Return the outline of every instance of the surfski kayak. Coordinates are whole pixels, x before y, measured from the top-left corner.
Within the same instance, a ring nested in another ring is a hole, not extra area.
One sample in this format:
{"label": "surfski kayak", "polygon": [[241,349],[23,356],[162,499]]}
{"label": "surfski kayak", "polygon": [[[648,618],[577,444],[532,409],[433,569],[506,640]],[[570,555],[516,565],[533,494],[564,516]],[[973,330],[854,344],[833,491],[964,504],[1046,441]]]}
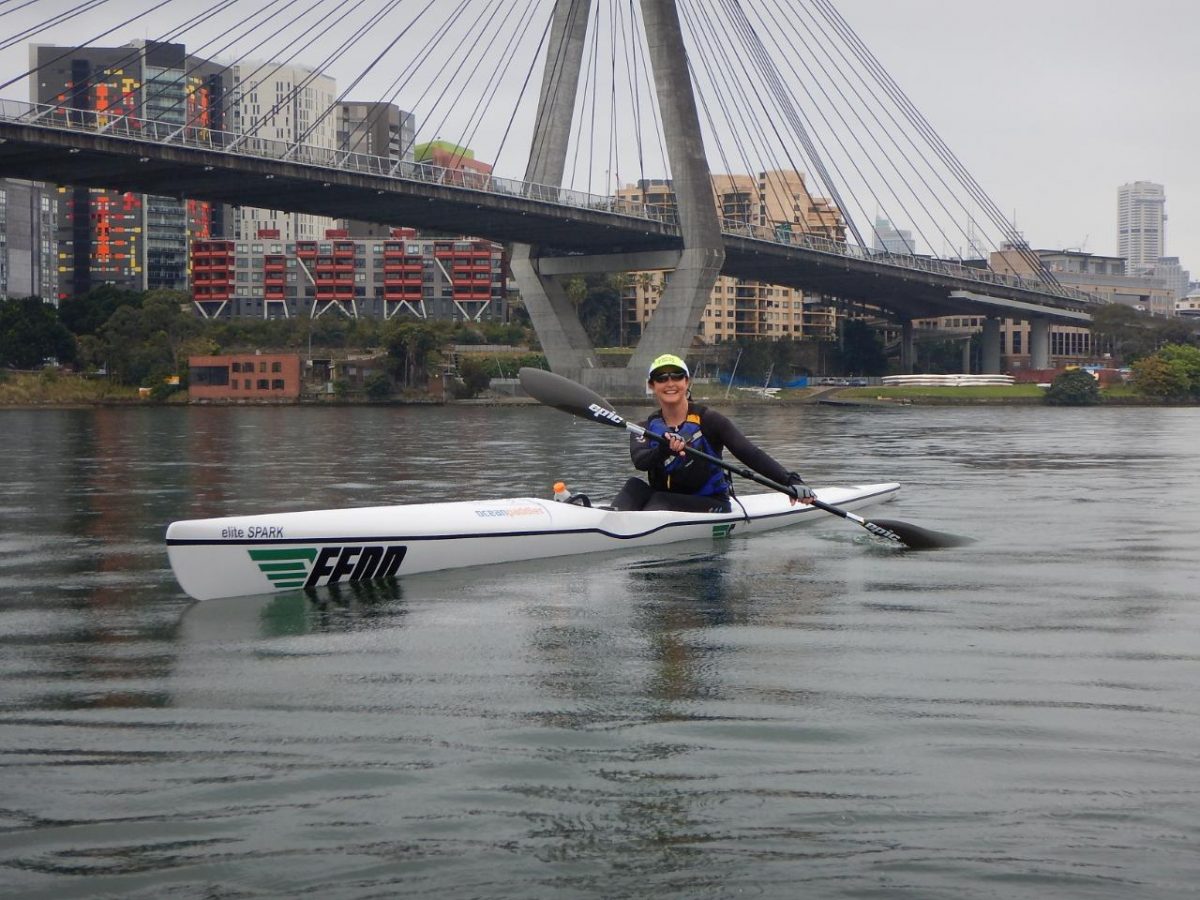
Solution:
{"label": "surfski kayak", "polygon": [[[177,521],[169,525],[165,540],[174,575],[188,596],[201,600],[278,592],[456,568],[666,544],[686,540],[722,538],[829,519],[827,513],[810,506],[790,505],[788,496],[773,492],[740,496],[729,514],[609,510],[529,497],[280,513]],[[896,483],[817,488],[818,499],[845,509],[859,508],[895,498],[900,486]]]}

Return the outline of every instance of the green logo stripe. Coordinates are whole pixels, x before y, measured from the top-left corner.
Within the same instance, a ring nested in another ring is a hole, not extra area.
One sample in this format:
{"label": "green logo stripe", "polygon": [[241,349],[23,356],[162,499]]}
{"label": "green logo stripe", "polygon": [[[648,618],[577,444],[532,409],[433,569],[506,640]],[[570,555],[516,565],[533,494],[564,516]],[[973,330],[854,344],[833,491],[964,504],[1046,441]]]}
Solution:
{"label": "green logo stripe", "polygon": [[317,548],[305,548],[248,550],[250,558],[257,563],[260,570],[277,590],[303,587],[306,581],[313,561],[317,555]]}
{"label": "green logo stripe", "polygon": [[296,549],[274,549],[252,550],[248,551],[252,560],[258,562],[292,560],[306,560],[311,563],[316,558],[317,552],[315,548],[300,548]]}

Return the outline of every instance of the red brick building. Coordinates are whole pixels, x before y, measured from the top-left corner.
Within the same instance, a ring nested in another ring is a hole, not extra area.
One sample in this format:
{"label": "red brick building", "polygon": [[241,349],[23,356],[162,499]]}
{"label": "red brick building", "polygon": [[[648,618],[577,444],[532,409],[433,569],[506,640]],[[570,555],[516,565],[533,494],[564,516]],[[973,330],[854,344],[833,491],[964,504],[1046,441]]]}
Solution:
{"label": "red brick building", "polygon": [[189,357],[189,401],[227,401],[293,402],[299,399],[301,388],[301,367],[299,354],[266,354],[247,353],[226,355]]}

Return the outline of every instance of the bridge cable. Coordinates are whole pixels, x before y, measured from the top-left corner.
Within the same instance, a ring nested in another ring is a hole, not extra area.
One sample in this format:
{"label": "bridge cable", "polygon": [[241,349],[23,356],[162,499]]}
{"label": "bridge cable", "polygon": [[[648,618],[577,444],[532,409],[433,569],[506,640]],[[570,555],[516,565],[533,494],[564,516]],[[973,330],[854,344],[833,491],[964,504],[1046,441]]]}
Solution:
{"label": "bridge cable", "polygon": [[[813,55],[811,47],[801,38],[806,53],[797,53],[810,77],[843,127],[845,134],[852,139],[860,152],[849,152],[842,137],[802,78],[788,59],[787,65],[829,131],[850,160],[857,175],[867,187],[878,208],[884,205],[870,180],[866,178],[857,160],[860,156],[865,159],[894,200],[904,209],[904,204],[877,164],[873,155],[868,153],[842,110],[848,106],[862,124],[862,119],[841,90],[832,74],[821,65],[825,78],[818,77],[805,59]],[[794,104],[794,99],[784,86],[764,47],[748,19],[744,22],[754,46],[754,51],[764,67],[770,71],[769,79],[780,97],[779,101],[784,114],[802,136],[806,134]],[[832,83],[844,102],[836,103],[825,88],[825,82]],[[854,226],[852,217],[845,217],[863,249],[870,250]],[[919,224],[913,223],[925,243],[932,245]],[[861,213],[865,215],[865,206],[856,199]],[[870,228],[880,238],[873,221]]]}
{"label": "bridge cable", "polygon": [[[913,142],[911,136],[901,128],[890,110],[872,93],[872,97],[895,127],[891,130],[866,103],[866,99],[854,84],[848,82],[849,88],[864,107],[868,109],[879,131],[888,137],[892,145],[910,167],[915,175],[930,195],[934,197],[941,209],[951,220],[956,222],[954,215],[947,207],[938,193],[904,150],[896,140],[895,132],[899,131],[906,138],[913,150],[917,151],[919,157],[927,165],[934,176],[948,189],[949,187],[937,169],[930,165]],[[830,38],[828,34],[822,33],[823,40],[819,40],[815,43],[820,48],[831,65],[844,71],[852,72],[869,92],[871,92],[860,72],[852,67],[846,55],[839,42]],[[864,126],[878,148],[892,164],[893,168],[900,177],[904,177],[888,152],[879,144],[878,139],[874,137],[876,130],[871,128],[860,116],[859,120]],[[969,223],[978,226],[968,208],[955,195],[950,195],[967,215]],[[834,47],[841,59],[847,66],[841,67],[828,51],[830,46]],[[934,218],[927,208],[921,203],[923,210],[930,219]],[[964,232],[960,226],[959,231],[963,233],[970,245],[971,239],[970,234]],[[810,11],[809,15],[815,27],[821,29]],[[777,11],[779,8],[779,0],[775,0]],[[802,4],[796,4],[802,9],[808,9]],[[846,97],[839,87],[839,95]],[[828,71],[823,64],[822,71]],[[876,232],[877,236],[882,240],[882,236]],[[961,261],[961,253],[958,257]],[[918,195],[918,202],[921,202]],[[947,237],[943,234],[943,239]]]}
{"label": "bridge cable", "polygon": [[[791,157],[787,142],[779,131],[776,121],[777,117],[772,114],[758,87],[764,78],[769,79],[762,71],[762,64],[752,45],[747,44],[746,30],[735,25],[735,29],[746,47],[759,64],[758,78],[755,78],[745,64],[742,54],[738,54],[739,65],[743,73],[743,79],[731,78],[744,100],[738,107],[743,114],[754,106],[741,87],[743,81],[753,86],[754,98],[763,111],[763,117],[755,116],[750,119],[751,131],[757,133],[762,146],[769,146],[770,142],[759,123],[764,119],[769,122],[777,145],[784,150],[791,170],[800,173],[801,169]],[[801,138],[801,145],[807,152],[810,172],[814,168],[818,176],[824,179],[825,189],[837,197],[836,189],[824,168],[813,144],[805,139],[806,133],[801,126],[797,130]],[[782,185],[777,185],[768,179],[767,184],[772,190],[781,206],[786,209],[793,205],[791,196],[782,196]],[[772,166],[781,174],[780,182],[787,168],[774,159],[772,153]],[[779,97],[774,95],[774,105],[787,116],[787,111],[782,108]],[[844,203],[839,202],[839,206],[844,207]],[[792,125],[796,128],[794,119]]]}
{"label": "bridge cable", "polygon": [[[254,136],[284,108],[295,100],[319,77],[324,77],[324,70],[330,63],[339,59],[360,39],[373,28],[382,17],[381,13],[374,13],[345,39],[315,67],[301,66],[296,67],[308,69],[308,73],[291,87],[284,95],[278,97],[267,113],[259,115],[248,128],[239,135],[228,149],[233,149],[245,138]],[[261,88],[267,81],[286,66],[290,66],[295,58],[327,34],[316,30],[310,39],[295,49],[293,53],[283,61],[274,63],[270,73],[253,84],[254,91]],[[363,5],[366,0],[355,0],[350,9],[342,11],[343,15],[353,12]],[[258,66],[253,74],[257,73],[266,66]],[[393,4],[401,0],[392,0]]]}
{"label": "bridge cable", "polygon": [[[777,106],[814,163],[818,177],[839,210],[845,224],[861,248],[869,249],[856,223],[856,218],[842,199],[839,181],[834,180],[825,164],[827,159],[859,211],[865,207],[821,137],[820,132],[814,130],[799,109],[792,95],[783,84],[778,72],[747,19],[739,23],[744,40],[764,71],[764,76],[772,88]],[[827,132],[840,148],[861,183],[878,206],[884,205],[871,181],[865,177],[858,161],[859,154],[850,152],[841,136],[803,81],[799,80],[801,88],[809,99],[813,109],[825,124]]]}
{"label": "bridge cable", "polygon": [[880,85],[885,89],[909,119],[962,184],[990,215],[1025,261],[1046,281],[1061,289],[1060,284],[1038,256],[1030,251],[1027,244],[1015,231],[1004,216],[936,132],[907,96],[886,71],[845,20],[827,0],[813,0],[823,14],[843,36],[851,48],[864,63]]}
{"label": "bridge cable", "polygon": [[[443,101],[447,101],[445,109],[436,125],[432,129],[433,134],[439,137],[449,118],[457,109],[476,69],[473,56],[476,52],[485,53],[488,48],[484,37],[502,6],[498,3],[491,3],[491,13],[486,18],[480,17],[474,19],[454,50],[446,59],[446,63],[438,70],[439,77],[454,62],[454,67],[445,88],[440,91],[430,112],[430,118],[435,115]],[[456,78],[465,73],[467,77],[463,78],[457,93],[451,97],[450,92]],[[464,51],[461,60],[454,60],[460,50]],[[478,28],[478,36],[474,38],[473,33]]]}
{"label": "bridge cable", "polygon": [[[151,93],[144,90],[143,105],[150,100],[163,96],[169,89],[182,83],[207,65],[211,65],[211,61],[200,57],[199,53],[206,53],[209,46],[233,32],[237,26],[232,26],[193,50],[187,56],[198,61],[171,81],[159,83],[159,89]],[[178,32],[180,36],[197,21],[205,21],[210,14],[207,9],[185,23],[181,28],[160,38],[161,41],[170,41]],[[192,116],[184,121],[177,130],[164,140],[168,141],[197,122],[207,110],[199,109]],[[273,13],[261,22],[249,27],[258,28],[299,1],[287,0],[283,7]],[[118,122],[131,116],[129,112],[123,112],[102,127],[101,132],[109,130]],[[174,103],[162,109],[161,113],[170,112],[186,101],[186,95],[176,99]],[[269,9],[271,5],[279,0],[273,0],[238,25],[246,26],[254,16]],[[216,6],[224,8],[234,5],[238,0],[224,0]],[[215,75],[224,75],[230,67],[226,65],[216,68]],[[237,36],[215,52],[219,54],[237,41]],[[112,108],[121,98],[114,98],[101,112]],[[139,54],[136,50],[131,60],[136,59]]]}
{"label": "bridge cable", "polygon": [[[8,49],[26,38],[40,33],[56,25],[103,5],[109,0],[89,0],[89,2],[82,3],[57,17],[34,25],[0,43],[0,51]],[[55,62],[95,42],[169,4],[173,0],[161,0],[156,5],[121,22],[93,37],[52,61]],[[36,68],[0,84],[0,90],[11,86],[36,72]]]}
{"label": "bridge cable", "polygon": [[[110,0],[85,0],[74,7],[28,27],[0,41],[0,51],[7,50],[27,39],[64,22],[69,21],[106,4]],[[102,37],[153,11],[147,10],[117,25],[97,37]]]}
{"label": "bridge cable", "polygon": [[[497,65],[493,70],[468,121],[460,135],[458,145],[465,154],[484,120],[484,111],[490,108],[495,97],[515,59],[515,54],[499,54]],[[526,35],[534,20],[532,8],[537,0],[528,0],[521,15],[509,17],[508,24],[514,25],[512,39],[504,40],[502,34],[496,42],[500,46],[519,46],[523,44]],[[463,157],[457,154],[451,165]],[[470,126],[469,133],[466,126]]]}
{"label": "bridge cable", "polygon": [[[575,20],[581,7],[578,3],[572,3],[568,9],[568,14],[557,46],[548,49],[544,69],[550,73],[551,94],[547,97],[543,108],[539,97],[539,107],[535,115],[535,130],[540,124],[540,120],[536,117],[553,108],[557,102],[562,85],[560,76],[566,59],[566,50],[570,36],[573,32]],[[547,149],[551,128],[542,127],[540,134],[536,133],[532,136],[527,172],[535,172],[541,170],[543,155]],[[537,64],[538,54],[534,54],[529,73],[530,78]],[[548,20],[548,29],[553,25],[554,11],[551,7]]]}
{"label": "bridge cable", "polygon": [[[739,80],[730,78],[733,87],[727,100],[725,81],[714,73],[715,61],[721,58],[711,31],[704,29],[709,17],[697,13],[690,7],[682,6],[680,10],[681,20],[688,30],[697,49],[696,56],[711,88],[717,105],[724,116],[732,142],[738,153],[742,167],[749,177],[760,168],[766,168],[759,159],[757,166],[752,163],[742,137],[759,127],[756,120],[746,121],[745,112],[751,106]],[[735,166],[731,165],[725,154],[720,128],[712,116],[698,72],[693,69],[692,55],[688,55],[688,64],[695,95],[703,102],[713,139],[725,171],[713,179],[719,182],[723,177],[728,183],[730,193],[741,193],[736,180]],[[731,108],[736,108],[743,127],[737,128]],[[740,103],[731,95],[735,91],[741,94]],[[757,188],[757,179],[752,182]]]}
{"label": "bridge cable", "polygon": [[[0,85],[0,89],[10,86],[18,81],[35,75],[43,70],[47,70],[56,63],[88,47],[91,42],[106,36],[106,33],[97,36],[87,43],[69,48],[43,63]],[[222,11],[237,0],[218,0],[213,5],[197,14],[182,25],[168,32],[158,40],[167,41],[184,32],[194,23]],[[138,60],[142,52],[140,47],[133,47],[123,56],[116,59],[104,68],[121,68]],[[104,107],[94,111],[98,113],[108,111],[115,104],[123,101],[124,96],[116,96]],[[73,86],[72,93],[78,94],[80,86]],[[82,87],[86,89],[86,82]]]}
{"label": "bridge cable", "polygon": [[[503,134],[497,153],[497,159],[503,150],[525,93],[527,89],[533,73],[536,68],[536,63],[528,69],[512,113]],[[547,17],[546,24],[544,28],[536,51],[533,56],[534,60],[540,58],[542,46],[545,46],[551,29],[552,17]]]}

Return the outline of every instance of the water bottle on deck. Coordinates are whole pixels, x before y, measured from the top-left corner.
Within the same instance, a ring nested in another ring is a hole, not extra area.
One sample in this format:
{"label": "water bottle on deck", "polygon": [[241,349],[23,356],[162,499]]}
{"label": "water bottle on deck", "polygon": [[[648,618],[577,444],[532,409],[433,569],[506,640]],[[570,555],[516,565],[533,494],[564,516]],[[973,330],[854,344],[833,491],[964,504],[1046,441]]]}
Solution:
{"label": "water bottle on deck", "polygon": [[565,482],[558,481],[553,486],[554,494],[553,498],[555,501],[587,507],[591,506],[590,500],[585,494],[576,494],[568,490]]}

